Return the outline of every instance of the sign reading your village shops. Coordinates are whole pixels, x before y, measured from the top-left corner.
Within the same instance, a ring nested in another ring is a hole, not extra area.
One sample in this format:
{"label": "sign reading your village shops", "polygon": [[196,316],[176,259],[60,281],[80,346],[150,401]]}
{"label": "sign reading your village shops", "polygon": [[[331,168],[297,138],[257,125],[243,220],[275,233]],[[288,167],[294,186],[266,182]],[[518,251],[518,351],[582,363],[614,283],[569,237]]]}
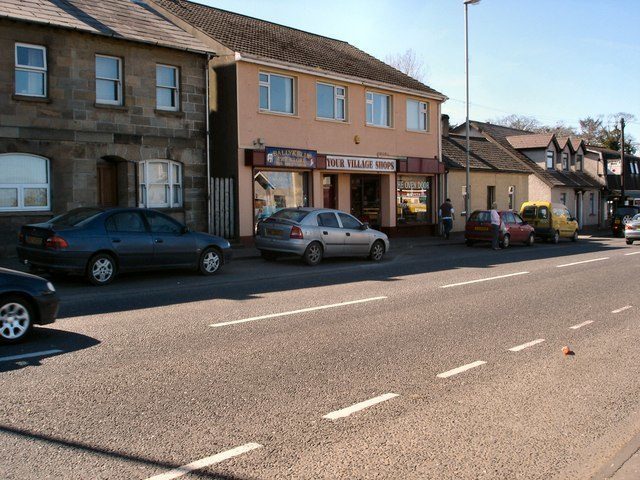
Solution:
{"label": "sign reading your village shops", "polygon": [[265,162],[267,166],[282,167],[290,167],[315,168],[317,153],[316,151],[295,149],[274,147],[265,147],[266,158]]}
{"label": "sign reading your village shops", "polygon": [[326,158],[326,170],[344,170],[361,171],[384,172],[395,172],[396,168],[396,160],[392,159],[350,157],[328,156]]}

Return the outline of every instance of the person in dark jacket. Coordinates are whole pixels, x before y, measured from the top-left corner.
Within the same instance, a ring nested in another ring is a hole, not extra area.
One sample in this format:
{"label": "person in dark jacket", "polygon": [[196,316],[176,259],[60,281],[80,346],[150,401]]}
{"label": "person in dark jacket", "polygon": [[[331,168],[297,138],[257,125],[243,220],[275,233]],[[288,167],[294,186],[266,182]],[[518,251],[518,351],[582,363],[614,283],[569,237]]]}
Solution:
{"label": "person in dark jacket", "polygon": [[450,199],[448,197],[440,207],[439,214],[443,224],[444,233],[445,239],[449,239],[451,228],[452,230],[455,211]]}

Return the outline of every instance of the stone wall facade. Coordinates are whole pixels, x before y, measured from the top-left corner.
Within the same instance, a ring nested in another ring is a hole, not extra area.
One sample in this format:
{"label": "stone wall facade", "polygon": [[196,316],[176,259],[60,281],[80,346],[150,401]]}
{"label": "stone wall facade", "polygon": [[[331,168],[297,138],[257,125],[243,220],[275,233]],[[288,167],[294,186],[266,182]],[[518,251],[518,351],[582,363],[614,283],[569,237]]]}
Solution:
{"label": "stone wall facade", "polygon": [[[164,210],[194,229],[203,230],[207,229],[206,80],[207,59],[205,54],[184,51],[67,30],[0,19],[0,154],[23,153],[41,156],[49,160],[50,182],[50,212],[0,211],[0,256],[13,255],[19,226],[26,223],[34,223],[77,207],[99,204],[98,164],[113,161],[117,166],[117,206],[134,206],[138,204],[139,185],[137,163],[144,160],[169,159],[182,165],[182,207]],[[46,47],[48,93],[44,99],[15,95],[15,43],[25,43]],[[123,72],[123,106],[109,106],[96,103],[96,54],[122,58]],[[156,64],[175,66],[179,69],[180,108],[176,112],[156,109]]]}

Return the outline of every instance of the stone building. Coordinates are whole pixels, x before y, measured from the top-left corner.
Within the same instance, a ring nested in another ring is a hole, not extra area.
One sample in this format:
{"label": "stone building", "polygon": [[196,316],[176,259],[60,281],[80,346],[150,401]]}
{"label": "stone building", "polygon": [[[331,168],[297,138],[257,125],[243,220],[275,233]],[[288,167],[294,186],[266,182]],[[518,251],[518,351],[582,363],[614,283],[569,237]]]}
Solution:
{"label": "stone building", "polygon": [[92,205],[109,206],[146,206],[164,210],[195,229],[207,229],[208,156],[207,141],[207,68],[210,49],[146,5],[128,0],[92,1],[4,0],[0,5],[0,255],[13,255],[17,231],[22,224],[42,221],[76,207]]}

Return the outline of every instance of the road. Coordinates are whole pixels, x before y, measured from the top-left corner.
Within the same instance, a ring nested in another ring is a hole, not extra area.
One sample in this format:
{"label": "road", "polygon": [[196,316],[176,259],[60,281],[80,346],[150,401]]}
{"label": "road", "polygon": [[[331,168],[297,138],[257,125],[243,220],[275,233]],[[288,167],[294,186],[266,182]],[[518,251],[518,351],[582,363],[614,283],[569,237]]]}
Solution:
{"label": "road", "polygon": [[[640,261],[640,246],[627,246],[622,239],[590,238],[577,243],[543,244],[495,252],[485,247],[450,246],[408,250],[376,265],[362,260],[333,260],[313,269],[285,259],[272,264],[260,260],[236,262],[211,279],[184,272],[126,276],[106,288],[89,287],[74,279],[57,281],[62,299],[61,317],[55,325],[38,329],[31,342],[0,350],[0,478],[5,479],[295,479],[381,479],[588,478],[640,431],[639,377],[640,373],[640,301],[637,283]],[[563,355],[562,347],[569,346],[575,355]]]}

